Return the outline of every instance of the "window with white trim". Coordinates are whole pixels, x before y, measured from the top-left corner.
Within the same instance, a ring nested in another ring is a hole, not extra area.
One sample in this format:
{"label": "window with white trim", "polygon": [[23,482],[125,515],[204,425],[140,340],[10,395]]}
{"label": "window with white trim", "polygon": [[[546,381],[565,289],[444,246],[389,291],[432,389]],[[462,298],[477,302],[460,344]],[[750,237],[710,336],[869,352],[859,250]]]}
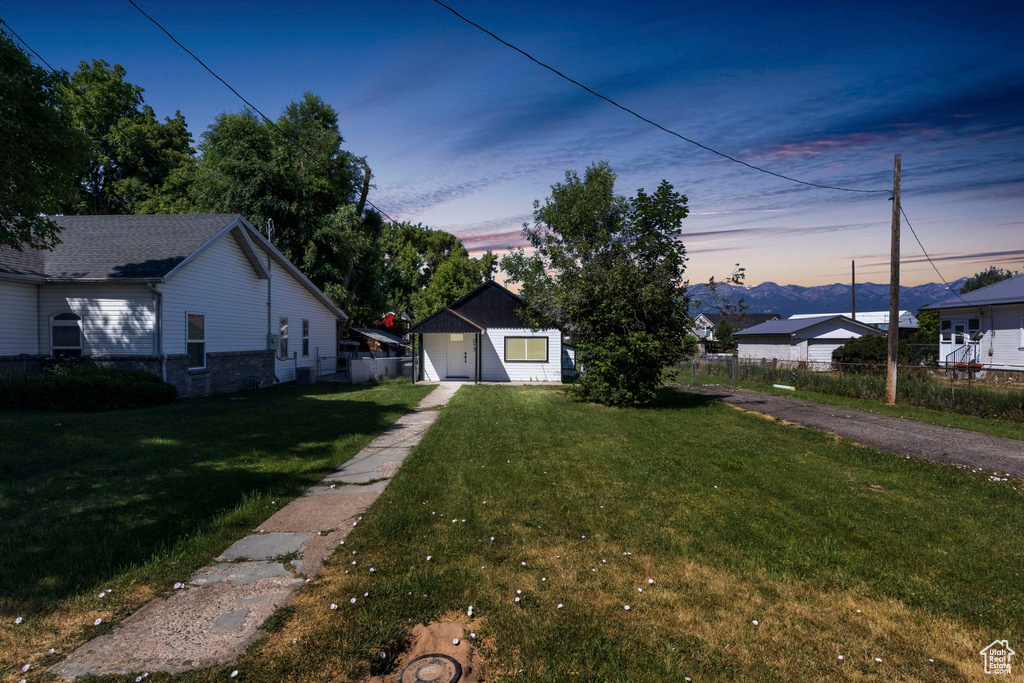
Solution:
{"label": "window with white trim", "polygon": [[309,356],[309,319],[302,319],[302,356]]}
{"label": "window with white trim", "polygon": [[506,337],[504,358],[506,362],[548,362],[548,337]]}
{"label": "window with white trim", "polygon": [[940,324],[941,334],[941,342],[946,343],[950,343],[952,340],[952,320],[942,320]]}
{"label": "window with white trim", "polygon": [[51,318],[51,352],[54,356],[73,357],[82,357],[82,320],[81,316],[72,312],[54,314]]}
{"label": "window with white trim", "polygon": [[189,369],[204,369],[206,365],[205,338],[205,314],[187,313],[186,350]]}
{"label": "window with white trim", "polygon": [[288,317],[281,317],[279,320],[279,356],[283,358],[288,356]]}

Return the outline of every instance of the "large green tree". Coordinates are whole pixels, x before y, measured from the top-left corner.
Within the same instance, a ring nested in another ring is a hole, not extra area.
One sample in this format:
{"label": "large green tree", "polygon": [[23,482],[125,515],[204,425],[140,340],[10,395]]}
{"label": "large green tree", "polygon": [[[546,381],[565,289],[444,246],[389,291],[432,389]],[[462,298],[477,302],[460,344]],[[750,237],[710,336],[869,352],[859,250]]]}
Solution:
{"label": "large green tree", "polygon": [[533,327],[562,327],[572,338],[584,373],[569,391],[577,398],[619,406],[648,404],[661,384],[663,368],[681,357],[681,341],[689,330],[683,275],[686,261],[685,249],[680,240],[681,224],[688,212],[687,199],[664,180],[651,195],[641,189],[631,199],[615,194],[615,175],[605,162],[588,167],[582,179],[574,171],[567,172],[564,183],[555,184],[544,204],[534,203],[534,227],[524,226],[524,233],[533,253],[518,248],[501,261],[512,282],[522,283],[521,293],[527,304],[525,322]]}
{"label": "large green tree", "polygon": [[59,108],[57,89],[67,79],[67,74],[53,74],[35,65],[4,31],[0,29],[0,186],[0,246],[14,248],[50,248],[59,242],[59,227],[44,215],[55,213],[75,194],[74,177],[85,168],[88,140],[71,125],[66,112]]}
{"label": "large green tree", "polygon": [[81,63],[79,67],[60,88],[61,103],[74,125],[91,140],[89,167],[77,175],[78,192],[75,198],[65,204],[64,212],[79,214],[116,214],[189,211],[192,207],[186,193],[189,177],[194,161],[191,135],[180,111],[160,122],[152,108],[144,103],[142,88],[125,80],[126,70],[119,64],[112,65],[102,60]]}
{"label": "large green tree", "polygon": [[386,292],[388,310],[409,315],[412,320],[419,320],[452,303],[486,280],[492,278],[498,258],[489,251],[479,258],[472,258],[456,235],[417,224],[405,223],[391,223],[386,226],[381,239],[384,275],[383,285]]}
{"label": "large green tree", "polygon": [[386,304],[381,287],[381,237],[385,224],[378,212],[365,208],[371,177],[365,161],[344,150],[337,112],[319,97],[307,92],[300,101],[290,103],[272,125],[250,110],[221,114],[203,135],[191,197],[203,211],[239,212],[262,230],[273,220],[275,246],[340,306],[346,310],[355,324],[366,324],[377,319]]}
{"label": "large green tree", "polygon": [[1018,275],[1017,271],[1004,270],[991,265],[989,268],[977,273],[966,280],[960,289],[960,295],[969,292],[991,285]]}

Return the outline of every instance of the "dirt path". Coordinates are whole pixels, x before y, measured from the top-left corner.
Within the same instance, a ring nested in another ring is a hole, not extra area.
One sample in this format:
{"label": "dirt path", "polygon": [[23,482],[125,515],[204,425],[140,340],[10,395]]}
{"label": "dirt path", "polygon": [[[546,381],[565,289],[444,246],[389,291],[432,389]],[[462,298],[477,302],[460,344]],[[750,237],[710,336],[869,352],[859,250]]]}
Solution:
{"label": "dirt path", "polygon": [[961,465],[1024,477],[1024,442],[957,429],[812,402],[795,398],[775,396],[748,390],[719,386],[696,386],[674,385],[681,390],[720,400],[743,409],[767,415],[808,427],[833,433],[865,445],[896,454],[926,458],[940,463]]}
{"label": "dirt path", "polygon": [[277,609],[290,603],[297,589],[319,572],[322,562],[331,555],[360,519],[359,515],[377,499],[415,445],[420,441],[439,413],[428,409],[444,406],[461,385],[443,383],[422,400],[418,410],[400,418],[339,469],[274,514],[250,534],[223,551],[214,564],[199,570],[167,599],[155,599],[118,625],[112,633],[95,638],[77,649],[49,671],[65,680],[88,674],[143,673],[153,671],[177,672],[231,663],[262,634],[261,624]]}

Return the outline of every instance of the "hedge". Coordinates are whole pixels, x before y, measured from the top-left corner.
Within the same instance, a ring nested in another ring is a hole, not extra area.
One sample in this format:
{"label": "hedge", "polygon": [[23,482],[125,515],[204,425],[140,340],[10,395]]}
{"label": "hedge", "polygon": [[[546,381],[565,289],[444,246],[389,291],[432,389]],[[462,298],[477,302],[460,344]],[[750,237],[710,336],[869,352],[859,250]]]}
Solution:
{"label": "hedge", "polygon": [[57,366],[46,368],[41,374],[27,375],[20,374],[0,376],[0,410],[28,410],[85,412],[137,408],[170,404],[177,398],[177,389],[154,375],[136,370],[102,369]]}

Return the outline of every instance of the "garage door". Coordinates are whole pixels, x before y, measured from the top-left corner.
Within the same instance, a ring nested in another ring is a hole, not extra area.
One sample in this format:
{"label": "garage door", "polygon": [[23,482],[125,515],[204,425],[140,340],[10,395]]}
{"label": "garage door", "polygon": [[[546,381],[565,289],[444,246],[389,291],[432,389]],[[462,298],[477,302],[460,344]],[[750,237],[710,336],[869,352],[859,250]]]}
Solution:
{"label": "garage door", "polygon": [[838,341],[822,341],[808,340],[808,361],[820,363],[830,363],[832,359],[831,355],[833,350],[842,346],[844,342]]}

